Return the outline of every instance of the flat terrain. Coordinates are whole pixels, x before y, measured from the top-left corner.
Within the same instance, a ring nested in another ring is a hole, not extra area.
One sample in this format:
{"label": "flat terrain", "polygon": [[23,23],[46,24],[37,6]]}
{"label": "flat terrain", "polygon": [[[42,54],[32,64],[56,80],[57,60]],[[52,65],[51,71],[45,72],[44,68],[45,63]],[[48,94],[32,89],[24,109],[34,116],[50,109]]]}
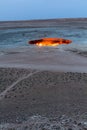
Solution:
{"label": "flat terrain", "polygon": [[83,114],[87,112],[87,74],[85,73],[60,72],[56,72],[36,70],[23,69],[11,68],[1,68],[0,71],[0,122],[4,121],[7,122],[16,122],[17,118],[19,121],[23,119],[27,119],[28,117],[33,115],[37,115],[37,114],[42,116],[53,117],[57,116],[64,115],[64,114],[72,117],[77,117],[79,114],[79,117]]}
{"label": "flat terrain", "polygon": [[49,27],[55,26],[59,26],[57,25],[61,23],[63,25],[64,24],[68,25],[69,22],[71,25],[71,22],[73,26],[73,24],[77,26],[79,24],[86,24],[87,22],[87,18],[62,18],[60,19],[52,19],[38,20],[34,20],[20,21],[1,21],[0,24],[0,29],[4,29],[8,28],[6,29],[19,28],[31,28],[44,27],[48,27],[51,26]]}

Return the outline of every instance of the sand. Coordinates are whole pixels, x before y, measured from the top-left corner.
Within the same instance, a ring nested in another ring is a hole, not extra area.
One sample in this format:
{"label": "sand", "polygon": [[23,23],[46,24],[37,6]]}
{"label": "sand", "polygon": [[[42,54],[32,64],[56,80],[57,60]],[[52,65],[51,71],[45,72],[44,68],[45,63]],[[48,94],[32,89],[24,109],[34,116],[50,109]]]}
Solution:
{"label": "sand", "polygon": [[[49,120],[49,118],[53,118],[57,117],[59,119],[60,116],[65,115],[69,117],[74,118],[74,120],[80,120],[84,114],[84,116],[86,116],[87,110],[87,73],[83,73],[63,72],[58,72],[38,70],[10,68],[1,68],[0,71],[0,84],[1,88],[0,93],[0,122],[11,123],[20,123],[27,120],[30,117],[37,115],[43,116]],[[42,125],[44,121],[42,119]],[[2,80],[3,81],[5,82],[3,84]],[[39,118],[38,116],[37,119]]]}
{"label": "sand", "polygon": [[[79,129],[83,130],[87,130],[87,61],[86,57],[79,56],[72,53],[59,51],[55,53],[54,49],[42,49],[34,48],[29,50],[29,48],[20,48],[22,49],[11,50],[6,52],[2,55],[0,57],[0,121],[1,125],[0,126],[0,130],[5,130],[13,128],[15,129],[19,128],[20,130],[24,129],[41,130],[54,130],[61,129],[61,130],[66,127],[66,130],[70,128],[77,130]],[[47,124],[48,122],[49,126],[48,128]],[[55,128],[51,127],[53,126],[57,128]],[[55,120],[56,122],[52,121]],[[48,54],[50,53],[51,55]]]}
{"label": "sand", "polygon": [[10,67],[21,68],[25,68],[41,70],[45,70],[61,72],[86,72],[87,74],[87,57],[84,57],[71,52],[65,51],[62,49],[62,45],[60,48],[56,47],[41,47],[31,46],[27,46],[29,47],[24,47],[13,49],[9,49],[2,52],[2,55],[0,55],[0,67],[4,67],[6,68]]}

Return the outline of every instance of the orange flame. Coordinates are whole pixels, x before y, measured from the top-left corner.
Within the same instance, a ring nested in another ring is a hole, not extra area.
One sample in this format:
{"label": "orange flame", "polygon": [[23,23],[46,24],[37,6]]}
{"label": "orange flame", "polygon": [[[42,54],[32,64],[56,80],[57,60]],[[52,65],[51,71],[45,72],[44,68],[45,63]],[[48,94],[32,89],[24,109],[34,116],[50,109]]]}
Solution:
{"label": "orange flame", "polygon": [[72,42],[73,41],[65,39],[59,38],[44,38],[42,39],[30,41],[29,40],[29,44],[36,44],[38,46],[57,46],[61,44],[68,44]]}
{"label": "orange flame", "polygon": [[39,42],[41,43],[36,43],[37,46],[58,46],[60,44],[56,43],[52,44],[51,42]]}

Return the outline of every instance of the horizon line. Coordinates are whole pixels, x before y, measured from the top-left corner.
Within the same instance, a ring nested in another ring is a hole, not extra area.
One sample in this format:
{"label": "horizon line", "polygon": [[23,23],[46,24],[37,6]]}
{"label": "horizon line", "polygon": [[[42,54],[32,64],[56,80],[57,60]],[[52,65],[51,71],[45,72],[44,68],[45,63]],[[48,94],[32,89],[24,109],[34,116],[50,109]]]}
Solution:
{"label": "horizon line", "polygon": [[87,17],[71,17],[73,18],[67,17],[63,17],[65,18],[49,18],[45,19],[47,18],[35,19],[27,19],[15,20],[0,20],[0,22],[17,22],[22,21],[20,22],[24,21],[22,22],[27,21],[40,21],[53,20],[63,20],[76,19],[87,19]]}

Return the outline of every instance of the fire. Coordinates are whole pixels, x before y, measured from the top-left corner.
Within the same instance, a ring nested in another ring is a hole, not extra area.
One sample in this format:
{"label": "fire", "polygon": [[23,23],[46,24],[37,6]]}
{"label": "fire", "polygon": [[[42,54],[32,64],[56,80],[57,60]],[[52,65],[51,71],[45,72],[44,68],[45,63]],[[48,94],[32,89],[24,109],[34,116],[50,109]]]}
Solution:
{"label": "fire", "polygon": [[51,42],[41,42],[43,43],[39,42],[41,43],[36,43],[37,46],[58,46],[60,44],[56,43],[52,44]]}
{"label": "fire", "polygon": [[36,44],[36,45],[41,47],[42,46],[57,46],[61,44],[68,44],[72,42],[73,41],[61,38],[44,38],[42,39],[41,39],[29,41],[29,44]]}

